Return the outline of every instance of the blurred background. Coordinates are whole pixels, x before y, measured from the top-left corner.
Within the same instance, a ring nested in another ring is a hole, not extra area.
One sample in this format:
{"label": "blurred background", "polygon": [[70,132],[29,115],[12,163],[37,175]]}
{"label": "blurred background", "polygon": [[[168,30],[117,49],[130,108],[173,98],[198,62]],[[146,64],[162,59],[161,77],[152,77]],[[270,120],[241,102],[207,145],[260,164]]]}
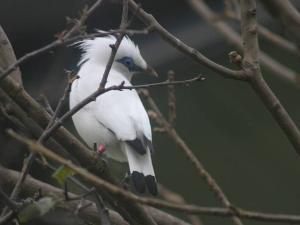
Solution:
{"label": "blurred background", "polygon": [[[160,74],[158,80],[144,76],[136,77],[133,83],[138,84],[161,81],[167,78],[167,72],[172,69],[179,80],[190,78],[200,73],[208,79],[204,82],[194,84],[189,87],[176,87],[177,107],[176,129],[225,192],[232,203],[240,207],[265,212],[298,214],[300,206],[300,159],[283,133],[249,85],[242,82],[226,79],[195,63],[183,55],[159,38],[154,32],[146,36],[138,36],[132,37],[139,46],[143,56]],[[73,0],[29,0],[25,1],[13,0],[2,0],[0,4],[0,23],[10,39],[18,58],[54,40],[56,35],[67,27],[67,17],[76,18],[84,5],[93,1]],[[190,8],[185,1],[141,1],[143,8],[154,15],[160,23],[176,36],[208,57],[221,64],[231,67],[227,56],[229,52],[236,49]],[[206,184],[197,175],[192,165],[168,137],[160,133],[154,133],[154,144],[156,152],[153,158],[158,180],[169,188],[183,195],[188,202],[206,206],[222,206],[209,190]],[[62,94],[66,81],[64,69],[76,71],[76,64],[81,53],[73,47],[62,47],[40,56],[21,66],[24,85],[27,91],[35,97],[45,93],[54,108]],[[269,84],[296,123],[300,126],[300,89],[274,76],[267,70],[263,70],[264,75]],[[87,20],[87,31],[114,29],[118,27],[122,8],[118,5],[106,2]],[[296,71],[300,70],[299,59],[281,50],[264,39],[260,39],[260,47],[274,57]],[[0,155],[2,163],[13,169],[19,169],[25,151],[9,152],[4,148]],[[277,22],[265,11],[262,5],[258,4],[258,17],[260,23],[284,36],[284,32]],[[163,112],[167,115],[167,92],[165,87],[150,88],[151,93]],[[202,216],[204,224],[233,224],[229,219]],[[222,11],[224,6],[223,1],[211,0],[206,2],[216,11]],[[44,172],[34,170],[34,177],[45,179]],[[239,24],[231,21],[231,26],[239,32]],[[136,21],[131,28],[142,28],[141,24]],[[76,134],[70,120],[66,126]],[[265,224],[261,222],[245,221],[245,224]],[[300,2],[295,0],[294,3],[300,7]],[[66,103],[65,110],[69,109]]]}

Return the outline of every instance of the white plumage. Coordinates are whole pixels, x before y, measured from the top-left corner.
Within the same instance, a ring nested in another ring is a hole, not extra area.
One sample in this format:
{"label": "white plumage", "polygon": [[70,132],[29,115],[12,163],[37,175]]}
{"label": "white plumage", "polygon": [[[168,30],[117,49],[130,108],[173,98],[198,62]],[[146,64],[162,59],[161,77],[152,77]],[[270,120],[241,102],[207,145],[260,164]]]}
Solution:
{"label": "white plumage", "polygon": [[[110,158],[123,162],[128,161],[132,179],[136,189],[140,192],[144,192],[147,185],[149,192],[155,195],[157,194],[156,181],[151,159],[152,143],[152,136],[150,122],[146,111],[136,91],[134,90],[123,90],[121,91],[110,91],[98,97],[95,102],[90,103],[84,107],[72,117],[76,130],[83,139],[92,149],[94,145],[104,145],[106,150],[105,153]],[[91,40],[86,40],[80,43],[79,47],[83,50],[83,54],[79,63],[80,69],[78,73],[79,79],[74,81],[70,95],[70,109],[76,105],[98,88],[111,52],[110,45],[114,44],[116,39],[112,36],[102,37]],[[133,75],[138,72],[149,70],[146,62],[142,57],[138,48],[128,37],[123,39],[118,50],[107,81],[106,87],[113,85],[119,85],[123,80],[126,85],[131,85],[130,81]]]}

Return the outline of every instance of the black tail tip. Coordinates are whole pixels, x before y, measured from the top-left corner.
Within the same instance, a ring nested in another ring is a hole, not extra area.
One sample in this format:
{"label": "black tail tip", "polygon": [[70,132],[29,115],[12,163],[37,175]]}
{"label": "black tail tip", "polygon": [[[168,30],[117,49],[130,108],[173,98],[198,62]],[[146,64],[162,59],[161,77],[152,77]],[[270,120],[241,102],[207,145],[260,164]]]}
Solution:
{"label": "black tail tip", "polygon": [[148,190],[153,196],[157,196],[158,194],[157,185],[155,177],[151,175],[147,175],[145,178],[146,183]]}
{"label": "black tail tip", "polygon": [[157,186],[156,181],[154,176],[150,175],[144,176],[144,174],[136,171],[133,171],[131,175],[132,179],[132,181],[136,190],[140,193],[145,193],[146,187],[146,185],[148,190],[153,196],[157,196],[158,194]]}
{"label": "black tail tip", "polygon": [[136,190],[140,193],[144,193],[146,188],[145,185],[145,178],[143,174],[139,172],[135,171],[133,171],[131,175],[134,186]]}

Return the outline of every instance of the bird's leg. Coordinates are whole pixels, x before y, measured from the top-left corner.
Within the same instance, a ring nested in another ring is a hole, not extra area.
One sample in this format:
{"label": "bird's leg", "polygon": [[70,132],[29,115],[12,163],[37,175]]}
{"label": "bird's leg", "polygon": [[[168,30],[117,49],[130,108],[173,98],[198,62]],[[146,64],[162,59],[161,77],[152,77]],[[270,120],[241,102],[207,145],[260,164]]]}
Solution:
{"label": "bird's leg", "polygon": [[130,186],[130,171],[128,171],[125,173],[125,177],[122,179],[121,183],[123,187],[125,190],[129,190]]}
{"label": "bird's leg", "polygon": [[105,146],[106,145],[102,144],[97,145],[97,143],[94,143],[93,148],[94,152],[96,152],[98,157],[97,158],[99,159],[97,164],[96,167],[96,168],[100,170],[100,172],[104,172],[107,168],[108,167],[108,163],[106,159],[103,156],[103,154],[106,150]]}

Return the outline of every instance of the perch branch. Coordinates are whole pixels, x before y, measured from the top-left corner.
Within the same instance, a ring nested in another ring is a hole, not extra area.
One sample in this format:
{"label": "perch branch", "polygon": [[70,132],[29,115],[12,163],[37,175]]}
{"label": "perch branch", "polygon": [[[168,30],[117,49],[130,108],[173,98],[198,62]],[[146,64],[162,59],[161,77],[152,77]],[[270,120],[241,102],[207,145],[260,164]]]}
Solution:
{"label": "perch branch", "polygon": [[277,214],[272,214],[268,213],[256,212],[237,208],[236,207],[234,211],[229,209],[224,208],[210,207],[203,207],[194,205],[186,204],[177,204],[166,201],[153,198],[140,197],[134,194],[116,186],[98,177],[84,169],[61,157],[38,143],[27,138],[21,136],[17,134],[11,130],[9,130],[8,133],[15,138],[28,146],[29,150],[41,154],[50,159],[73,170],[76,174],[80,176],[86,181],[101,189],[103,189],[107,191],[113,195],[126,200],[126,202],[139,203],[156,207],[175,210],[180,212],[184,212],[192,214],[199,214],[215,216],[227,217],[236,216],[253,220],[275,222],[300,223],[300,216],[295,215]]}

